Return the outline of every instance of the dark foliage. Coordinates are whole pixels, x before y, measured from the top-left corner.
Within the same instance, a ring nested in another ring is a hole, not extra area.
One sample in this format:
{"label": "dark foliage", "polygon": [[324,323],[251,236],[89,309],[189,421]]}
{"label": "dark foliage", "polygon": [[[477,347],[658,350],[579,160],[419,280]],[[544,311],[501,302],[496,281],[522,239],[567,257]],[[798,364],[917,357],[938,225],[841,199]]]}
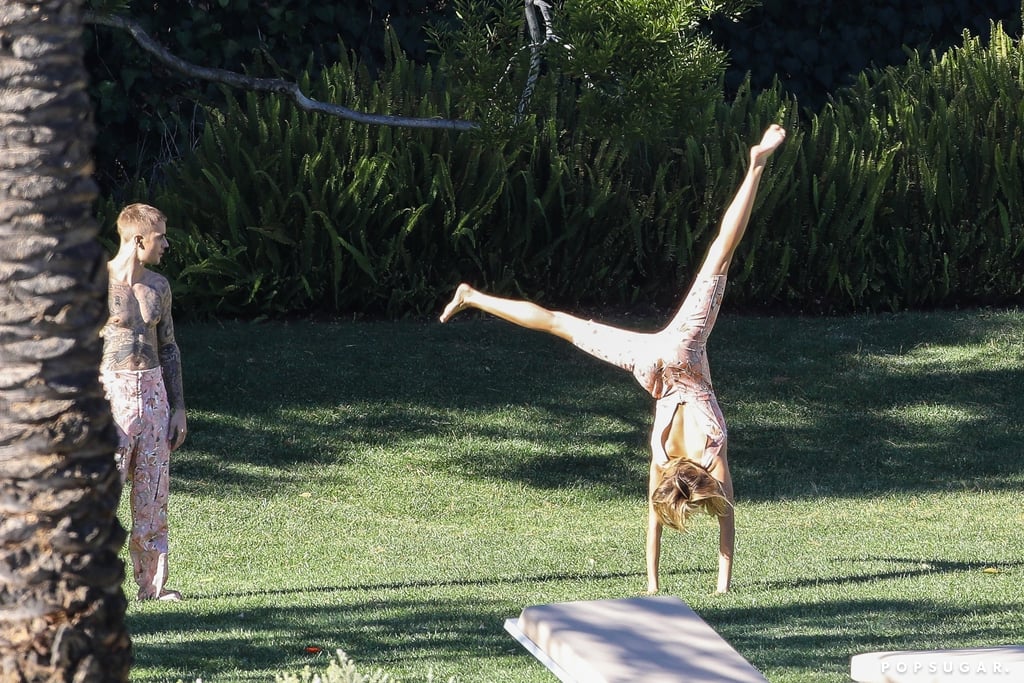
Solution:
{"label": "dark foliage", "polygon": [[717,18],[709,22],[714,41],[730,54],[730,63],[726,79],[727,91],[734,94],[749,72],[751,86],[755,91],[771,87],[775,78],[806,107],[819,108],[838,88],[851,85],[858,74],[870,67],[898,66],[908,62],[908,49],[941,52],[959,43],[964,29],[976,36],[987,37],[991,21],[1001,21],[1009,35],[1020,35],[1020,0],[865,0],[764,0],[762,5],[746,13],[738,22]]}
{"label": "dark foliage", "polygon": [[[428,59],[424,26],[427,21],[444,21],[450,16],[447,0],[366,0],[362,2],[334,3],[305,0],[277,3],[264,0],[190,0],[186,2],[147,3],[132,1],[124,12],[174,54],[195,64],[266,76],[276,76],[297,80],[306,70],[315,73],[338,60],[343,50],[357,55],[361,62],[374,69],[383,64],[387,30],[394,32],[407,55],[421,63]],[[164,165],[195,145],[203,120],[202,104],[222,103],[219,90],[209,84],[189,81],[157,64],[139,48],[128,34],[111,29],[95,26],[87,37],[87,61],[99,132],[96,151],[98,179],[104,191],[116,191],[119,186],[138,179],[159,180]]]}

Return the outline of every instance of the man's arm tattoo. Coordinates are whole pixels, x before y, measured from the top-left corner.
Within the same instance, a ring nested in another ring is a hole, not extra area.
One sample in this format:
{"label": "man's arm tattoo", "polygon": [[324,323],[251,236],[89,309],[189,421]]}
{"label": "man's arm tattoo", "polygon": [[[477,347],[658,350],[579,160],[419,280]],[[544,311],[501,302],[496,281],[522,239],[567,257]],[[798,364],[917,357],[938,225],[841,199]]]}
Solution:
{"label": "man's arm tattoo", "polygon": [[175,343],[163,345],[160,353],[162,373],[168,400],[171,408],[176,410],[185,408],[182,377],[180,351]]}

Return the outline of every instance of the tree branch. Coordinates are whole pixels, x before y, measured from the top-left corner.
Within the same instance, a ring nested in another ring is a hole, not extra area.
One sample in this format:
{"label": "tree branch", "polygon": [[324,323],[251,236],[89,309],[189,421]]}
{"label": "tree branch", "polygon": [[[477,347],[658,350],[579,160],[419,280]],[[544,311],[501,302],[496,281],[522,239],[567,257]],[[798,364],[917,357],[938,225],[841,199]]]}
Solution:
{"label": "tree branch", "polygon": [[[561,38],[553,31],[553,17],[551,5],[547,0],[525,0],[524,5],[530,42],[529,46],[531,54],[528,76],[517,107],[516,121],[521,121],[525,116],[537,82],[540,76],[543,58],[542,50],[549,44],[556,43],[562,43]],[[572,49],[571,45],[565,44],[566,49]],[[539,11],[541,18],[536,17]]]}
{"label": "tree branch", "polygon": [[170,68],[187,76],[203,80],[212,81],[247,90],[269,92],[291,97],[300,109],[351,120],[359,123],[397,127],[442,129],[466,131],[478,128],[478,124],[470,121],[434,118],[420,118],[362,113],[342,106],[318,101],[307,97],[295,83],[281,79],[256,78],[226,70],[199,66],[185,61],[174,55],[150,37],[138,23],[120,16],[105,15],[86,10],[83,14],[83,22],[119,29],[128,32],[140,47],[151,54],[159,61]]}

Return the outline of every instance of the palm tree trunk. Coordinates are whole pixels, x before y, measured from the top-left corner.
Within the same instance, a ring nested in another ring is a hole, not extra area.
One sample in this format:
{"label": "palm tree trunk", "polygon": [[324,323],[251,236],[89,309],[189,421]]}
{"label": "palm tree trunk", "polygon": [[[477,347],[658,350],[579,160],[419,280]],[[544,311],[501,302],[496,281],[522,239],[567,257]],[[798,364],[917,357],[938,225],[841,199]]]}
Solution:
{"label": "palm tree trunk", "polygon": [[127,681],[131,660],[131,644],[124,623],[126,603],[121,586],[125,568],[118,554],[126,536],[116,516],[121,483],[113,459],[114,427],[97,377],[101,350],[98,332],[106,317],[106,268],[91,207],[97,195],[91,176],[94,132],[82,56],[81,0],[2,0],[0,7],[0,681]]}

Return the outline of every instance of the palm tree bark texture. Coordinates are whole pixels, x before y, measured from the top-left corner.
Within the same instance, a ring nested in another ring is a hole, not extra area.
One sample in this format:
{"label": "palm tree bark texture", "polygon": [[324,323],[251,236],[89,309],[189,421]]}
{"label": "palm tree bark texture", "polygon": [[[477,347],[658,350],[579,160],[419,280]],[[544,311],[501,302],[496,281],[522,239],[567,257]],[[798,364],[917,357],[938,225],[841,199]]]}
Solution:
{"label": "palm tree bark texture", "polygon": [[101,348],[99,330],[106,318],[107,273],[92,208],[97,191],[92,178],[91,148],[95,135],[83,61],[81,0],[1,0],[0,5],[0,679],[6,683],[127,681],[132,657],[130,639],[125,628],[124,563],[118,556],[126,535],[116,515],[121,486],[113,455],[117,436],[98,376]]}

